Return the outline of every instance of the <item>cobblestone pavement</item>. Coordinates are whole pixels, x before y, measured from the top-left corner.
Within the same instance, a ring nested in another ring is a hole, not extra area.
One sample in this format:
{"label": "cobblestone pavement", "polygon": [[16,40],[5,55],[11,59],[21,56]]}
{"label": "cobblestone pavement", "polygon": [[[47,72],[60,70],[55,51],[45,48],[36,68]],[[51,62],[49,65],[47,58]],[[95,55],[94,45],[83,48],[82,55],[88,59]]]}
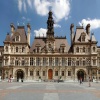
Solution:
{"label": "cobblestone pavement", "polygon": [[38,83],[14,83],[0,82],[0,100],[100,100],[100,83],[91,83],[91,87],[89,87],[89,83],[87,82],[84,83],[80,85],[79,83],[55,83],[57,82],[53,83],[52,82]]}

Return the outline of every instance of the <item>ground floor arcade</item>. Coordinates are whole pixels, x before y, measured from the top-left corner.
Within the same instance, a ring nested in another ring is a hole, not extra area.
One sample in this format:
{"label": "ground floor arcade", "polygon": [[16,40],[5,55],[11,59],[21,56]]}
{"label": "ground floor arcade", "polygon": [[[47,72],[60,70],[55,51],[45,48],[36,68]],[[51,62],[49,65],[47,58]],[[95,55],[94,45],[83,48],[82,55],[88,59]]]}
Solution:
{"label": "ground floor arcade", "polygon": [[100,70],[95,69],[97,68],[91,69],[84,67],[85,68],[77,67],[12,67],[10,68],[4,68],[0,70],[1,71],[1,75],[2,79],[6,79],[12,77],[14,77],[12,78],[16,81],[19,81],[19,79],[23,79],[25,81],[40,80],[38,79],[47,80],[56,80],[60,79],[66,81],[78,81],[80,78],[81,77],[83,81],[88,81],[89,77],[92,79],[99,80],[100,80],[100,73],[97,72]]}

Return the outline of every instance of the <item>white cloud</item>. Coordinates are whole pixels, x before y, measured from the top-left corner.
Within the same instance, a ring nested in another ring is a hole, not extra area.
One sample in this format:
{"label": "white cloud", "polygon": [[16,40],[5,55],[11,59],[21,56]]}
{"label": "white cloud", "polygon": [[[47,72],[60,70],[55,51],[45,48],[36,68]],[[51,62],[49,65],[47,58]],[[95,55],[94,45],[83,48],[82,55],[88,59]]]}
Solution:
{"label": "white cloud", "polygon": [[64,18],[66,19],[68,17],[70,10],[70,5],[69,0],[54,0],[54,2],[52,2],[52,10],[54,14],[56,22],[57,22]]}
{"label": "white cloud", "polygon": [[46,0],[34,0],[34,4],[37,14],[42,15],[40,16],[44,16],[47,15],[48,11],[49,13],[50,1]]}
{"label": "white cloud", "polygon": [[34,30],[35,36],[38,37],[44,37],[42,36],[46,37],[46,35],[47,29],[41,28],[38,30]]}
{"label": "white cloud", "polygon": [[33,4],[32,6],[33,2],[32,4],[33,0],[27,0],[27,2],[30,8],[32,8]]}
{"label": "white cloud", "polygon": [[80,24],[78,25],[82,25],[82,23],[85,28],[87,24],[90,24],[91,27],[89,28],[92,30],[99,28],[100,28],[100,19],[93,19],[87,18],[89,19],[82,19],[82,21],[78,23]]}
{"label": "white cloud", "polygon": [[57,28],[61,28],[61,25],[58,24],[54,24],[54,27]]}
{"label": "white cloud", "polygon": [[24,11],[27,12],[26,4],[27,3],[23,2]]}
{"label": "white cloud", "polygon": [[57,22],[58,22],[64,18],[66,20],[67,20],[70,12],[70,0],[18,0],[18,5],[19,11],[22,11],[23,8],[26,13],[27,9],[29,10],[27,6],[28,6],[32,9],[35,9],[37,13],[38,14],[42,16],[47,16],[48,13],[51,8],[54,16],[54,20]]}
{"label": "white cloud", "polygon": [[18,8],[20,12],[22,9],[22,0],[18,0]]}

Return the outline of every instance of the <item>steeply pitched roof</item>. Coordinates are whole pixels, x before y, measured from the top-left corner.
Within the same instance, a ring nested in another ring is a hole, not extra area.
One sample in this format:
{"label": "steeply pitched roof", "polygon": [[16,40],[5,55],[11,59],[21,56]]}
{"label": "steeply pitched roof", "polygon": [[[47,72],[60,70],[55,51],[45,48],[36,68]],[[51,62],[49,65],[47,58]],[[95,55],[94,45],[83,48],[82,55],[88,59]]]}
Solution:
{"label": "steeply pitched roof", "polygon": [[8,32],[5,39],[6,42],[10,42],[10,34]]}
{"label": "steeply pitched roof", "polygon": [[27,38],[26,33],[24,27],[25,26],[18,26],[16,31],[14,33],[11,38],[11,42],[15,42],[14,39],[15,37],[19,35],[20,37],[20,41],[17,43],[27,43]]}
{"label": "steeply pitched roof", "polygon": [[[32,52],[36,49],[36,45],[39,44],[41,47],[41,49],[45,47],[46,45],[46,38],[35,38],[32,45],[30,49],[30,52]],[[68,52],[68,51],[70,47],[66,39],[67,38],[55,38],[55,49],[59,49],[62,44],[65,45],[66,49],[65,51]]]}
{"label": "steeply pitched roof", "polygon": [[[16,42],[21,43],[27,43],[27,38],[24,26],[18,26],[16,30],[10,35],[11,34],[7,34],[7,35],[4,42],[9,42],[16,43],[14,42],[18,43]],[[18,36],[20,36],[20,41],[15,41],[15,37]]]}
{"label": "steeply pitched roof", "polygon": [[74,42],[80,42],[80,37],[83,32],[85,33],[86,37],[85,38],[85,42],[88,42],[90,39],[89,35],[85,32],[84,28],[80,26],[81,27],[77,27],[76,30],[75,37],[74,38]]}
{"label": "steeply pitched roof", "polygon": [[97,42],[93,33],[92,32],[91,39],[92,42]]}

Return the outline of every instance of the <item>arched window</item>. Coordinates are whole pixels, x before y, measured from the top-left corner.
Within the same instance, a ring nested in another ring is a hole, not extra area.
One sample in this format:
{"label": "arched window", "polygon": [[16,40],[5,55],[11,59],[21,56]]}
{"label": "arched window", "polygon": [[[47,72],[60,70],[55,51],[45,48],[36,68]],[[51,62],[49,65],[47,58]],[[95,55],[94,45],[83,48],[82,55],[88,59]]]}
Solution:
{"label": "arched window", "polygon": [[22,47],[22,52],[25,52],[25,47]]}
{"label": "arched window", "polygon": [[85,52],[85,47],[83,47],[83,52]]}
{"label": "arched window", "polygon": [[17,37],[16,35],[16,41],[19,41],[20,40],[18,35]]}
{"label": "arched window", "polygon": [[85,36],[83,34],[82,39],[82,41],[85,41]]}
{"label": "arched window", "polygon": [[79,47],[77,47],[76,50],[76,52],[79,52]]}
{"label": "arched window", "polygon": [[16,47],[16,52],[18,52],[18,47]]}
{"label": "arched window", "polygon": [[8,52],[8,46],[6,46],[5,50],[6,48],[6,52]]}
{"label": "arched window", "polygon": [[93,47],[93,52],[95,52],[95,47]]}

